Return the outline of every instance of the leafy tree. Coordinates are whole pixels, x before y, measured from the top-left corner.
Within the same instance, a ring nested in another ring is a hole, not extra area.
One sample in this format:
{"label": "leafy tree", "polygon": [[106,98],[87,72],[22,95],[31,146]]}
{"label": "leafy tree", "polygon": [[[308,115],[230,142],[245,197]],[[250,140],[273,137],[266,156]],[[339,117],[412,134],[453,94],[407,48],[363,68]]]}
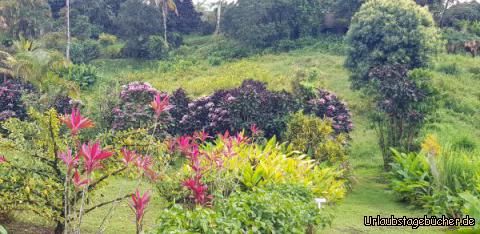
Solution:
{"label": "leafy tree", "polygon": [[369,82],[368,72],[371,68],[386,65],[402,65],[409,69],[424,67],[429,63],[429,54],[436,49],[438,38],[437,29],[435,28],[432,16],[427,10],[408,0],[393,1],[385,0],[373,0],[364,4],[359,11],[354,17],[349,31],[347,36],[347,40],[351,46],[346,61],[346,67],[352,72],[351,79],[355,88],[360,88]]}
{"label": "leafy tree", "polygon": [[11,36],[17,38],[21,35],[30,38],[38,37],[47,31],[50,27],[50,7],[45,0],[2,0],[0,3],[0,13],[6,26],[6,33]]}
{"label": "leafy tree", "polygon": [[118,15],[116,19],[116,24],[119,30],[120,35],[125,38],[130,39],[144,39],[151,35],[157,35],[161,33],[161,29],[157,26],[162,24],[161,17],[160,19],[161,14],[159,10],[151,5],[145,4],[140,0],[128,0],[121,5]]}
{"label": "leafy tree", "polygon": [[384,165],[387,170],[392,160],[390,148],[398,148],[402,150],[409,150],[414,146],[413,141],[431,108],[435,106],[433,98],[435,92],[430,86],[429,74],[420,71],[408,72],[411,70],[428,66],[430,53],[435,50],[438,36],[431,14],[424,8],[409,0],[392,1],[388,0],[371,0],[363,5],[358,13],[354,16],[347,38],[351,46],[345,66],[352,72],[351,81],[354,89],[361,89],[375,100],[379,113],[371,116],[379,136],[379,142],[384,158]]}
{"label": "leafy tree", "polygon": [[294,40],[306,36],[313,36],[318,34],[321,22],[321,10],[320,5],[317,1],[311,0],[292,1],[290,0],[281,1],[269,0],[262,1],[250,0],[240,0],[235,3],[226,7],[224,17],[224,27],[226,35],[230,37],[238,40],[248,45],[261,48],[269,47],[280,41],[285,39]]}
{"label": "leafy tree", "polygon": [[198,32],[202,24],[201,17],[201,13],[197,12],[192,1],[193,0],[183,0],[176,3],[178,14],[170,14],[168,17],[168,28],[173,32],[178,32],[187,34],[189,33]]}
{"label": "leafy tree", "polygon": [[456,25],[459,21],[463,20],[471,21],[480,21],[480,3],[474,1],[472,2],[459,3],[453,6],[446,10],[445,15],[443,21],[443,26],[451,26],[449,27],[458,26]]}

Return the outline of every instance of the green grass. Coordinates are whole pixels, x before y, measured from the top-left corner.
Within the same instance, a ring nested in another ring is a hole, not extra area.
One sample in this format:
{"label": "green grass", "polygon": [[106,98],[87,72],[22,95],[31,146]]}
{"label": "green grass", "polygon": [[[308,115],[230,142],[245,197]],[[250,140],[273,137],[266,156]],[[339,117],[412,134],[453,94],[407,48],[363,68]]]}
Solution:
{"label": "green grass", "polygon": [[[290,83],[295,77],[316,72],[317,76],[312,78],[315,85],[333,91],[346,102],[352,111],[356,130],[352,133],[351,160],[357,182],[345,200],[335,208],[335,219],[331,228],[321,231],[326,233],[438,233],[440,229],[422,228],[415,230],[408,228],[372,228],[363,226],[363,215],[369,215],[423,217],[426,213],[422,210],[408,208],[406,204],[396,202],[394,196],[387,191],[382,170],[382,161],[377,144],[376,134],[370,127],[367,117],[368,112],[374,111],[367,97],[351,90],[347,72],[343,67],[344,57],[328,53],[315,47],[311,47],[286,53],[259,55],[218,66],[210,66],[205,56],[213,41],[206,36],[186,39],[187,45],[183,50],[193,54],[181,56],[173,61],[142,61],[121,59],[117,60],[98,60],[93,63],[98,67],[101,78],[93,89],[83,93],[82,97],[92,112],[95,106],[101,105],[104,98],[116,94],[122,85],[132,81],[147,81],[160,90],[170,91],[183,87],[193,97],[211,94],[215,90],[237,86],[245,79],[251,78],[267,82],[272,90],[290,89]],[[435,115],[434,122],[426,126],[422,131],[422,137],[431,132],[437,135],[441,143],[449,143],[463,147],[466,140],[472,142],[474,148],[480,147],[480,84],[479,60],[464,56],[439,55],[435,60],[431,69],[434,76],[434,84],[440,90],[442,97],[441,104]],[[114,217],[108,224],[106,233],[132,233],[134,229],[133,215],[125,202],[120,204]],[[97,194],[100,200],[114,197],[120,187],[125,187],[132,191],[136,182],[118,179]],[[93,218],[108,212],[109,207],[104,207],[86,216],[84,228],[86,234],[94,232],[100,221]],[[146,227],[151,227],[161,212],[164,202],[158,199],[154,199],[147,214]],[[459,69],[451,74],[446,74],[444,68],[456,63]]]}

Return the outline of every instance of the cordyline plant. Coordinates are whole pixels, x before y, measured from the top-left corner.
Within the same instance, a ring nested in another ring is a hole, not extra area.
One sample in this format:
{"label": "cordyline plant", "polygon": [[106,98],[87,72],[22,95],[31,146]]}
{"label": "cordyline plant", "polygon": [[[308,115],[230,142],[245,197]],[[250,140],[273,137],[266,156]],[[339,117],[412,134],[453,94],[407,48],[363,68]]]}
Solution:
{"label": "cordyline plant", "polygon": [[[0,138],[0,150],[10,152],[14,155],[23,155],[22,158],[5,159],[4,155],[0,157],[0,181],[7,181],[0,185],[2,189],[0,193],[0,210],[15,209],[27,209],[39,214],[56,222],[55,233],[80,233],[80,229],[84,215],[98,208],[113,204],[99,226],[99,232],[103,232],[105,223],[113,214],[115,206],[121,201],[132,196],[131,205],[136,214],[137,233],[142,232],[142,222],[150,195],[149,191],[140,197],[138,189],[135,193],[126,194],[119,190],[117,198],[104,202],[97,201],[92,195],[96,189],[110,178],[125,172],[132,172],[155,181],[159,176],[153,169],[154,161],[152,157],[147,155],[142,155],[124,148],[120,152],[121,160],[114,160],[115,151],[102,148],[100,141],[82,143],[78,135],[82,129],[93,127],[94,123],[89,119],[82,116],[79,110],[74,108],[71,115],[59,118],[55,110],[51,110],[42,115],[32,110],[29,115],[33,122],[22,121],[12,118],[5,122],[3,127],[11,133],[5,138]],[[168,97],[161,98],[156,96],[151,106],[154,110],[158,121],[162,113],[170,109]],[[71,130],[67,137],[62,137],[60,127],[62,121]],[[142,180],[138,178],[138,187]]]}

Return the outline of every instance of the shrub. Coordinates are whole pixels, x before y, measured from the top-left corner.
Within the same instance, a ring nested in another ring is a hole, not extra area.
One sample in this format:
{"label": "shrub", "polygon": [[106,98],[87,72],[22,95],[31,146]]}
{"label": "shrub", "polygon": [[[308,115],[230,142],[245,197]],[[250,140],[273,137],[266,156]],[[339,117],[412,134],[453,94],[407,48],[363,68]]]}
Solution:
{"label": "shrub", "polygon": [[167,53],[168,51],[166,46],[165,41],[162,36],[153,35],[155,36],[150,36],[147,43],[148,57],[148,58],[153,59],[160,59],[165,58],[167,57]]}
{"label": "shrub", "polygon": [[341,102],[336,95],[325,90],[318,89],[315,95],[315,98],[308,100],[305,106],[305,113],[310,113],[315,115],[321,118],[327,118],[331,119],[333,124],[333,128],[336,133],[348,133],[353,130],[353,124],[351,118],[351,114],[345,103]]}
{"label": "shrub", "polygon": [[92,60],[98,58],[100,54],[100,46],[98,42],[97,41],[88,39],[84,41],[72,43],[71,52],[71,58],[73,62],[78,64],[83,63],[87,63]]}
{"label": "shrub", "polygon": [[316,117],[303,115],[302,113],[296,113],[291,118],[287,124],[287,128],[284,134],[284,138],[294,150],[297,150],[305,153],[314,159],[321,163],[324,162],[329,162],[331,165],[340,164],[342,168],[347,169],[348,165],[346,143],[347,145],[347,136],[343,134],[336,135],[330,121],[321,119]]}
{"label": "shrub", "polygon": [[61,66],[53,71],[64,79],[72,81],[78,84],[82,88],[87,88],[92,87],[99,78],[97,74],[96,70],[94,66],[82,64],[78,65],[73,64],[66,66]]}
{"label": "shrub", "polygon": [[107,46],[115,44],[117,41],[117,37],[114,35],[109,34],[105,33],[101,33],[99,36],[99,41],[103,46]]}
{"label": "shrub", "polygon": [[27,116],[26,109],[25,105],[22,100],[22,92],[30,89],[33,87],[23,84],[21,81],[14,79],[8,75],[0,73],[0,122],[4,121],[9,118],[13,117],[21,119],[25,119]]}
{"label": "shrub", "polygon": [[432,196],[433,191],[433,177],[430,171],[430,166],[425,156],[422,154],[413,153],[405,154],[394,151],[394,158],[391,171],[389,175],[390,183],[390,187],[401,201],[407,202],[421,207],[427,202],[429,197]]}
{"label": "shrub", "polygon": [[167,34],[167,37],[169,45],[170,46],[174,48],[179,48],[183,43],[183,38],[181,34],[179,34],[181,33],[171,32]]}
{"label": "shrub", "polygon": [[148,39],[141,37],[136,37],[127,40],[125,45],[122,50],[122,52],[123,56],[133,58],[148,58]]}
{"label": "shrub", "polygon": [[125,45],[124,43],[115,43],[117,44],[109,45],[101,49],[101,53],[102,57],[107,58],[115,59],[117,58],[121,58],[123,49],[124,49]]}
{"label": "shrub", "polygon": [[248,129],[253,123],[262,129],[267,137],[280,134],[285,129],[285,122],[287,114],[295,110],[295,103],[292,96],[285,92],[275,92],[267,90],[265,84],[257,81],[249,80],[245,80],[239,88],[227,90],[216,91],[213,95],[197,99],[188,104],[188,112],[184,115],[179,123],[183,133],[192,133],[198,130],[204,130],[211,134],[228,130],[232,132],[237,132],[243,129]]}
{"label": "shrub", "polygon": [[157,226],[156,233],[177,232],[192,232],[204,233],[208,232],[219,233],[246,233],[250,232],[261,233],[282,233],[286,232],[291,233],[304,233],[311,232],[319,227],[324,227],[330,223],[331,217],[323,211],[319,210],[312,194],[305,187],[286,185],[270,186],[263,190],[235,193],[231,196],[219,202],[211,209],[198,207],[193,210],[189,210],[177,205],[169,209],[165,210],[159,218],[159,223]]}
{"label": "shrub", "polygon": [[369,83],[369,70],[373,67],[387,65],[404,65],[408,70],[416,68],[425,67],[429,61],[429,54],[436,49],[438,41],[437,33],[432,16],[426,8],[422,8],[413,1],[407,0],[392,1],[388,0],[374,0],[366,2],[354,16],[350,29],[347,36],[347,40],[352,48],[349,51],[345,65],[352,72],[351,79],[355,88],[360,88]]}
{"label": "shrub", "polygon": [[[161,119],[157,120],[155,118],[154,112],[150,104],[156,95],[161,93],[162,97],[166,97],[166,94],[160,92],[147,83],[141,82],[133,82],[122,87],[122,91],[120,93],[120,99],[119,104],[113,111],[114,116],[112,128],[116,130],[125,130],[133,128],[135,129],[140,128],[155,129],[155,136],[164,137],[166,133],[166,129],[167,125],[170,121],[170,116],[167,112]],[[166,121],[166,123],[160,124],[160,121]]]}

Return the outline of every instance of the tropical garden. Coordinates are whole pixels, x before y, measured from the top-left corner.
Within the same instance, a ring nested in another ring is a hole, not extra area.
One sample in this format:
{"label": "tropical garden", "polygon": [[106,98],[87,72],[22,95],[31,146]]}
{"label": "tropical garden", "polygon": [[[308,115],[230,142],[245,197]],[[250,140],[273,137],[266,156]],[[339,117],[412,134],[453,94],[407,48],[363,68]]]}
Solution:
{"label": "tropical garden", "polygon": [[363,216],[474,218],[480,220],[480,62],[480,3],[476,1],[432,0],[262,0],[213,1],[171,0],[1,0],[0,5],[0,233],[407,233],[478,233],[478,225],[422,227],[365,226]]}

